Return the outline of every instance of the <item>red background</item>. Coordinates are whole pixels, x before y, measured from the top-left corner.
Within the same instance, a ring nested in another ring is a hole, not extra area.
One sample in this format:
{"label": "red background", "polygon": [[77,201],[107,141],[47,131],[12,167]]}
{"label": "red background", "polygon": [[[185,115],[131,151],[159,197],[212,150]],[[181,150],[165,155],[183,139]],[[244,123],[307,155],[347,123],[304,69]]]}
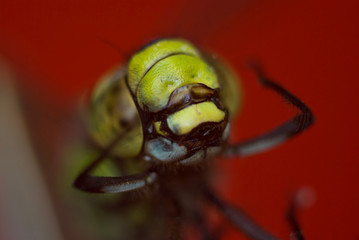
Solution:
{"label": "red background", "polygon": [[[130,52],[156,37],[165,36],[169,32],[192,37],[205,47],[218,53],[228,60],[240,74],[244,91],[243,108],[239,117],[233,124],[232,138],[233,142],[261,133],[284,121],[290,116],[291,110],[279,97],[259,87],[252,72],[245,67],[246,61],[254,57],[260,60],[269,75],[305,101],[312,109],[316,117],[316,124],[302,135],[271,151],[245,159],[231,159],[221,164],[220,174],[223,193],[228,200],[241,206],[262,225],[281,238],[287,238],[289,231],[284,216],[290,193],[303,185],[314,190],[316,197],[314,205],[302,211],[299,217],[306,239],[359,239],[358,219],[359,209],[358,179],[356,175],[358,167],[358,103],[357,99],[359,54],[358,13],[359,5],[354,1],[265,1],[256,1],[239,4],[223,1],[219,3],[196,3],[189,1],[179,3],[140,1],[59,1],[27,1],[15,0],[0,3],[0,47],[4,54],[16,62],[17,66],[30,77],[23,79],[21,85],[34,94],[51,109],[68,109],[75,104],[82,93],[91,88],[101,74],[122,60],[120,53],[101,39],[111,42],[123,51]],[[225,234],[227,239],[238,239],[240,235],[233,230]],[[60,129],[51,137],[58,142]],[[55,163],[45,161],[44,165],[51,169]]]}

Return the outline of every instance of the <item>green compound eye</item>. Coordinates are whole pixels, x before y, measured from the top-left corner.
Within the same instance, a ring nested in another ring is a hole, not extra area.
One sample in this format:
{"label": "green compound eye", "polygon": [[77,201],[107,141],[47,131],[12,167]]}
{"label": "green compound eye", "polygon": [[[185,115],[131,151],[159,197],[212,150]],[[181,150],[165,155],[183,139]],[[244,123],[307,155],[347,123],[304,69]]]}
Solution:
{"label": "green compound eye", "polygon": [[185,85],[196,83],[200,83],[205,85],[210,88],[215,89],[219,87],[216,74],[213,69],[208,66],[203,60],[192,56],[184,55],[175,55],[166,58],[154,65],[147,73],[139,84],[136,94],[137,94],[138,102],[142,109],[145,104],[151,112],[157,112],[163,109],[167,103],[172,92],[176,89]]}
{"label": "green compound eye", "polygon": [[164,40],[149,47],[134,56],[130,62],[128,70],[129,71],[128,78],[130,89],[136,97],[139,105],[143,109],[145,105],[151,112],[157,112],[163,109],[166,105],[172,92],[176,89],[182,86],[194,83],[201,83],[213,89],[220,88],[215,71],[207,63],[201,59],[197,50],[193,48],[190,44],[182,40]]}
{"label": "green compound eye", "polygon": [[[141,120],[131,95],[126,86],[125,77],[125,71],[112,71],[111,74],[104,76],[96,87],[91,99],[89,114],[89,121],[88,123],[91,136],[97,144],[104,147],[109,145],[118,135],[124,135],[124,139],[118,143],[119,147],[114,150],[115,154],[125,157],[134,157],[138,155],[141,149],[143,140],[143,133],[141,125]],[[130,123],[137,125],[130,130],[128,128]]]}
{"label": "green compound eye", "polygon": [[132,93],[135,93],[138,85],[141,80],[147,71],[160,60],[172,55],[179,54],[184,54],[191,55],[199,57],[200,55],[196,48],[195,48],[188,42],[184,40],[178,39],[165,39],[160,41],[159,41],[152,44],[147,47],[133,56],[130,61],[128,68],[128,82]]}

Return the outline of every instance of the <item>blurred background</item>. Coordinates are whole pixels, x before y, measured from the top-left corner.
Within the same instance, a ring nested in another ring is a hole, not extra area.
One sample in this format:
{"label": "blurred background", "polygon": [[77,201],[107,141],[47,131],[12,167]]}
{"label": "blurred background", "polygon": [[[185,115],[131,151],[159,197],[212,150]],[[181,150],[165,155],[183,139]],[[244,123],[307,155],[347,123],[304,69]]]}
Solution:
{"label": "blurred background", "polygon": [[[96,228],[96,224],[86,226],[84,218],[92,216],[90,207],[79,208],[74,202],[81,197],[71,185],[74,175],[71,171],[78,164],[67,156],[77,141],[83,127],[78,119],[82,99],[91,89],[102,74],[118,64],[125,64],[126,57],[151,40],[161,37],[186,37],[205,50],[214,52],[228,61],[239,74],[244,94],[241,111],[232,125],[231,142],[236,142],[264,132],[283,122],[295,113],[280,97],[258,86],[254,73],[245,66],[248,60],[259,59],[269,76],[298,96],[311,108],[316,117],[315,125],[303,134],[273,150],[243,159],[235,158],[217,160],[218,170],[214,177],[216,187],[226,200],[240,206],[261,225],[282,239],[288,239],[290,231],[285,215],[292,193],[304,187],[311,190],[312,205],[302,210],[298,216],[306,239],[359,239],[358,218],[359,214],[358,171],[358,123],[359,119],[357,94],[358,90],[359,22],[358,12],[359,4],[355,0],[333,1],[316,0],[290,1],[281,0],[201,1],[190,0],[182,1],[88,1],[2,0],[0,4],[0,140],[0,239],[8,240],[29,239],[96,239],[89,228]],[[247,239],[228,225],[223,239]]]}

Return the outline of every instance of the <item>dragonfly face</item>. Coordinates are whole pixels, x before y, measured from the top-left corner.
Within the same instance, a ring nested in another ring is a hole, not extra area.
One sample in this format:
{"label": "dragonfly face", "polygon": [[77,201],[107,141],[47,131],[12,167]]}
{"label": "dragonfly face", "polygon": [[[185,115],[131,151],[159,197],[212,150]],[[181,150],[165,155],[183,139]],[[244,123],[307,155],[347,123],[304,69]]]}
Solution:
{"label": "dragonfly face", "polygon": [[[176,92],[185,92],[185,95],[181,96],[180,102],[172,107],[165,109],[166,113],[154,114],[150,121],[154,124],[149,123],[148,130],[149,138],[145,146],[145,154],[156,160],[168,162],[168,161],[186,164],[196,163],[205,158],[212,156],[214,152],[219,152],[227,137],[225,130],[228,125],[228,111],[219,103],[218,95],[216,91],[203,85],[192,84],[186,85],[174,91]],[[192,97],[194,91],[200,91],[205,92],[207,96],[199,97],[197,99]],[[218,96],[216,97],[212,93]]]}
{"label": "dragonfly face", "polygon": [[[228,137],[229,131],[229,113],[221,98],[223,80],[219,79],[215,68],[207,63],[198,50],[188,42],[180,39],[163,39],[152,43],[135,54],[131,59],[127,68],[119,77],[110,78],[111,83],[107,83],[105,87],[100,85],[93,98],[92,119],[92,132],[99,144],[106,145],[112,140],[117,129],[116,135],[126,131],[126,126],[121,126],[121,123],[136,123],[137,133],[137,139],[131,141],[137,150],[130,154],[134,157],[141,155],[145,160],[160,163],[172,163],[188,165],[200,163],[204,159],[212,158],[220,152]],[[102,117],[103,109],[112,109],[106,113],[107,117]],[[120,156],[129,155],[118,149]],[[112,126],[102,130],[107,124]]]}

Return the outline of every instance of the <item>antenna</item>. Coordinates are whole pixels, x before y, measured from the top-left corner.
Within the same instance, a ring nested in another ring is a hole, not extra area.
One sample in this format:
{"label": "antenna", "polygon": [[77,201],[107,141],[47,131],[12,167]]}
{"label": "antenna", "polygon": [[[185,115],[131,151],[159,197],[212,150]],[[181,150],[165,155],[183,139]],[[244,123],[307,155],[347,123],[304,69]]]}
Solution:
{"label": "antenna", "polygon": [[117,51],[120,55],[123,61],[124,59],[125,63],[127,61],[130,59],[131,55],[129,52],[125,51],[119,47],[114,43],[108,40],[101,37],[97,36],[97,39],[106,44]]}

